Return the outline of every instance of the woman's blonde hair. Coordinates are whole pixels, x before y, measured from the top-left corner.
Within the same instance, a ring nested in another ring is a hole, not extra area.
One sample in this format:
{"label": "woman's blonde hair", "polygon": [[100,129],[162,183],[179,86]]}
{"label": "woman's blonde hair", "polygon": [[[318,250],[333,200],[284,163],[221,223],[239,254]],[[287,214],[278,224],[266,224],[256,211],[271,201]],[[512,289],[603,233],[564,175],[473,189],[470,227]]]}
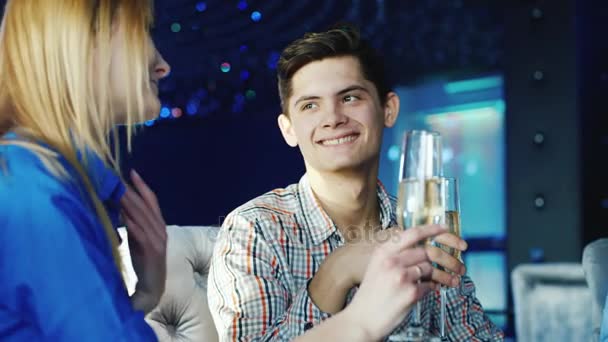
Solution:
{"label": "woman's blonde hair", "polygon": [[[149,41],[149,29],[153,19],[153,6],[150,0],[8,0],[0,30],[0,138],[9,131],[18,131],[27,141],[0,140],[0,144],[18,144],[35,152],[50,172],[67,181],[65,170],[58,161],[55,151],[67,160],[80,176],[97,215],[104,226],[117,267],[121,268],[117,238],[109,217],[95,190],[94,181],[88,174],[88,154],[93,153],[110,164],[118,171],[117,162],[112,157],[108,136],[115,123],[115,114],[112,108],[110,74],[112,56],[111,41],[116,32],[124,34],[120,48],[128,58],[122,61],[130,74],[126,79],[126,121],[129,138],[131,123],[144,121],[144,87],[149,84],[148,54],[151,48]],[[47,149],[34,142],[42,142],[51,148]],[[115,28],[122,24],[120,31]]]}

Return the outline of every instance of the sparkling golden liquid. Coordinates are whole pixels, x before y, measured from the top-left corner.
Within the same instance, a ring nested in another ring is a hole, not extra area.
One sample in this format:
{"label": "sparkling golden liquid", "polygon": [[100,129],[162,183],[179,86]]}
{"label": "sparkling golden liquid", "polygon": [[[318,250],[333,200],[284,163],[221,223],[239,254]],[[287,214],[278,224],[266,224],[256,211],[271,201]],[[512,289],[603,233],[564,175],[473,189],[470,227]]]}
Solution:
{"label": "sparkling golden liquid", "polygon": [[[406,229],[418,226],[427,225],[438,224],[442,223],[444,213],[444,209],[441,203],[441,180],[437,179],[429,179],[424,181],[412,180],[404,180],[399,184],[397,210],[398,216],[398,224],[402,229]],[[432,239],[427,239],[426,244],[430,244]]]}
{"label": "sparkling golden liquid", "polygon": [[[459,212],[455,211],[445,211],[445,223],[448,228],[449,232],[461,238],[461,232],[460,217]],[[441,245],[441,248],[451,255],[457,259],[462,261],[461,256],[461,251],[457,249]]]}

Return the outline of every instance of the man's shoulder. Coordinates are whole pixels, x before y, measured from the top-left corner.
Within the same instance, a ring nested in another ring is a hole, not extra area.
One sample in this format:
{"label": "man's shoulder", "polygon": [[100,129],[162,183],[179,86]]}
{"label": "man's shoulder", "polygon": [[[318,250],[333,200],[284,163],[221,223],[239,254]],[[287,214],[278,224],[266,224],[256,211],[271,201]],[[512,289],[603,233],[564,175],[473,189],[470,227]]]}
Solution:
{"label": "man's shoulder", "polygon": [[301,210],[299,188],[297,183],[283,188],[278,188],[268,192],[253,199],[240,206],[232,211],[227,218],[227,220],[237,217],[250,223],[274,221],[290,219]]}

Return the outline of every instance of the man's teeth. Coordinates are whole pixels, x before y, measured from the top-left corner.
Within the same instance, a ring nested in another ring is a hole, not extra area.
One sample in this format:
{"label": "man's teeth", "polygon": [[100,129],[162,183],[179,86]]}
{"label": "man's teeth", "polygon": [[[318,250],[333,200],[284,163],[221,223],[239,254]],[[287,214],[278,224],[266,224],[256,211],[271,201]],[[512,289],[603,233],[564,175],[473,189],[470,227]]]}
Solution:
{"label": "man's teeth", "polygon": [[337,145],[345,143],[350,142],[356,139],[358,137],[355,135],[351,135],[349,136],[336,139],[329,140],[325,140],[321,143],[324,145]]}

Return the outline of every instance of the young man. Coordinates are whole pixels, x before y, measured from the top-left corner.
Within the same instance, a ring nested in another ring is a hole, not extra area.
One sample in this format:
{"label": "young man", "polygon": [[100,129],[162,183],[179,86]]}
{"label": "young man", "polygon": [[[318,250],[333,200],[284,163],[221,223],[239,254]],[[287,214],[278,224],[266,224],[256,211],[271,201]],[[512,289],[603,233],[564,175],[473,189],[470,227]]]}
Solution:
{"label": "young man", "polygon": [[[386,84],[382,62],[354,28],[342,27],[325,32],[307,35],[289,45],[283,52],[278,65],[279,90],[283,112],[277,120],[287,144],[300,148],[307,171],[298,184],[267,193],[234,210],[224,222],[212,262],[209,283],[209,303],[221,341],[286,341],[295,338],[345,307],[360,284],[375,246],[396,233],[395,204],[377,179],[383,128],[394,125],[399,109],[399,98]],[[456,273],[454,277],[435,268],[432,273],[432,281],[452,287],[448,292],[448,332],[450,340],[502,340],[502,334],[486,316],[474,294],[474,286],[459,261],[435,247],[427,247],[430,260]],[[438,332],[439,298],[436,290],[422,300],[422,324],[427,331]],[[461,250],[466,250],[466,243],[455,236],[446,233],[437,237],[438,241]],[[390,336],[397,338],[403,336],[410,317],[403,317],[403,322]]]}

